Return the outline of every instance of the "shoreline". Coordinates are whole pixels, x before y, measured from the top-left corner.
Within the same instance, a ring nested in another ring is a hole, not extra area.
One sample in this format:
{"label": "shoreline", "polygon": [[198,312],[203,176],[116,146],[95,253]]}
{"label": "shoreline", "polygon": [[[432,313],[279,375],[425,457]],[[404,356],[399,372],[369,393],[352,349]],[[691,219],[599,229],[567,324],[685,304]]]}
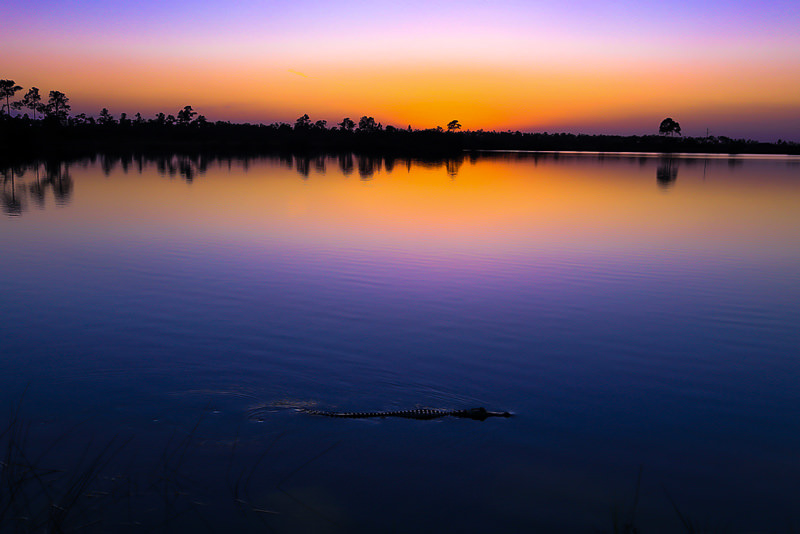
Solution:
{"label": "shoreline", "polygon": [[317,128],[293,128],[287,124],[275,125],[236,124],[221,122],[201,125],[121,124],[62,124],[56,121],[35,121],[7,118],[0,121],[0,162],[14,162],[46,158],[72,158],[97,154],[165,153],[255,155],[279,152],[306,153],[339,153],[344,152],[419,157],[446,157],[468,152],[515,152],[604,155],[704,157],[800,156],[800,143],[788,142],[769,143],[723,137],[683,137],[660,135],[633,136],[470,131],[406,130],[390,127],[366,131]]}

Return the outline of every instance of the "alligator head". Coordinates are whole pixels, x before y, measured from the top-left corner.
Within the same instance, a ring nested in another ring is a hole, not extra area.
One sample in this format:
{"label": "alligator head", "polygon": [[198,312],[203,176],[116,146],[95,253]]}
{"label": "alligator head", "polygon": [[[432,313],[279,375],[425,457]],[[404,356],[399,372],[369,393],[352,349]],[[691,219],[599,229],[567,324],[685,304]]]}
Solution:
{"label": "alligator head", "polygon": [[510,417],[513,415],[508,412],[496,412],[488,411],[483,407],[461,410],[453,413],[453,416],[473,419],[482,421],[490,417]]}

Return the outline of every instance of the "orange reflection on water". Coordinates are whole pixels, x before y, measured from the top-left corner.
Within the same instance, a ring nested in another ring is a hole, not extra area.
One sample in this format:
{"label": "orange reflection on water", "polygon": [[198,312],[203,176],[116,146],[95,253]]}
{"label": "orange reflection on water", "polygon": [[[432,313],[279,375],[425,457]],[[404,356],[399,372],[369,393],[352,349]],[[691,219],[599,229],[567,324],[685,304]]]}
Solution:
{"label": "orange reflection on water", "polygon": [[75,181],[74,197],[68,210],[33,210],[27,215],[60,221],[56,230],[71,234],[135,235],[145,239],[246,243],[263,248],[288,245],[429,254],[497,254],[529,252],[590,251],[646,254],[672,250],[713,251],[728,250],[737,255],[769,253],[796,258],[798,250],[786,250],[784,245],[800,224],[797,164],[779,160],[671,159],[652,157],[532,157],[497,155],[429,163],[410,160],[347,156],[337,157],[264,159],[248,162],[210,162],[204,172],[192,171],[188,182],[175,158],[169,165],[144,162],[142,175],[130,168],[127,175],[116,165],[106,178],[99,165],[70,169]]}

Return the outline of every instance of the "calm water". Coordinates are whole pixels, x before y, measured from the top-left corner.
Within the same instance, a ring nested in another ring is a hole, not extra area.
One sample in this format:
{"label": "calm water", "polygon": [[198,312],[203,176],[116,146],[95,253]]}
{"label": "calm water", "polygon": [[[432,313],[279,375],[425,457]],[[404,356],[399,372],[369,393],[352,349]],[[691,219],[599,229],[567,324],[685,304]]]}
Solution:
{"label": "calm water", "polygon": [[[263,532],[487,532],[491,531],[606,532],[631,519],[644,533],[682,530],[677,510],[698,527],[727,532],[789,532],[800,524],[800,160],[775,158],[702,158],[504,154],[477,157],[432,163],[349,156],[236,160],[169,158],[51,163],[5,172],[0,230],[0,406],[6,414],[21,400],[20,415],[30,426],[27,444],[44,467],[80,471],[95,447],[126,442],[93,484],[107,492],[100,505],[84,497],[75,507],[71,526],[102,517],[91,528],[106,531],[242,529]],[[339,420],[301,414],[291,407],[312,405],[324,409],[366,411],[429,407],[453,409],[479,406],[516,413],[511,419],[418,421],[401,419]]]}

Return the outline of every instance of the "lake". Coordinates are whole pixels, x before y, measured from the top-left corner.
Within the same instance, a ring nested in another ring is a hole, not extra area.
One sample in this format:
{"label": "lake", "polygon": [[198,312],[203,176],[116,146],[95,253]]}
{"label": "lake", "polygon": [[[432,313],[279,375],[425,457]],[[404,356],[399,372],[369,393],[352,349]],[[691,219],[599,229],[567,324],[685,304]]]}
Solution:
{"label": "lake", "polygon": [[[65,510],[59,524],[82,531],[425,532],[622,532],[627,523],[645,532],[789,532],[800,525],[800,327],[800,158],[605,154],[484,153],[443,160],[420,160],[346,154],[247,158],[104,156],[71,162],[48,162],[4,170],[0,229],[0,433],[0,450],[51,483],[2,470],[0,481],[21,489],[0,497],[0,528],[46,522],[53,503]],[[478,407],[514,413],[512,418],[418,420],[397,418],[341,419],[310,415],[303,408],[342,412],[407,410],[421,407],[451,410]]]}

